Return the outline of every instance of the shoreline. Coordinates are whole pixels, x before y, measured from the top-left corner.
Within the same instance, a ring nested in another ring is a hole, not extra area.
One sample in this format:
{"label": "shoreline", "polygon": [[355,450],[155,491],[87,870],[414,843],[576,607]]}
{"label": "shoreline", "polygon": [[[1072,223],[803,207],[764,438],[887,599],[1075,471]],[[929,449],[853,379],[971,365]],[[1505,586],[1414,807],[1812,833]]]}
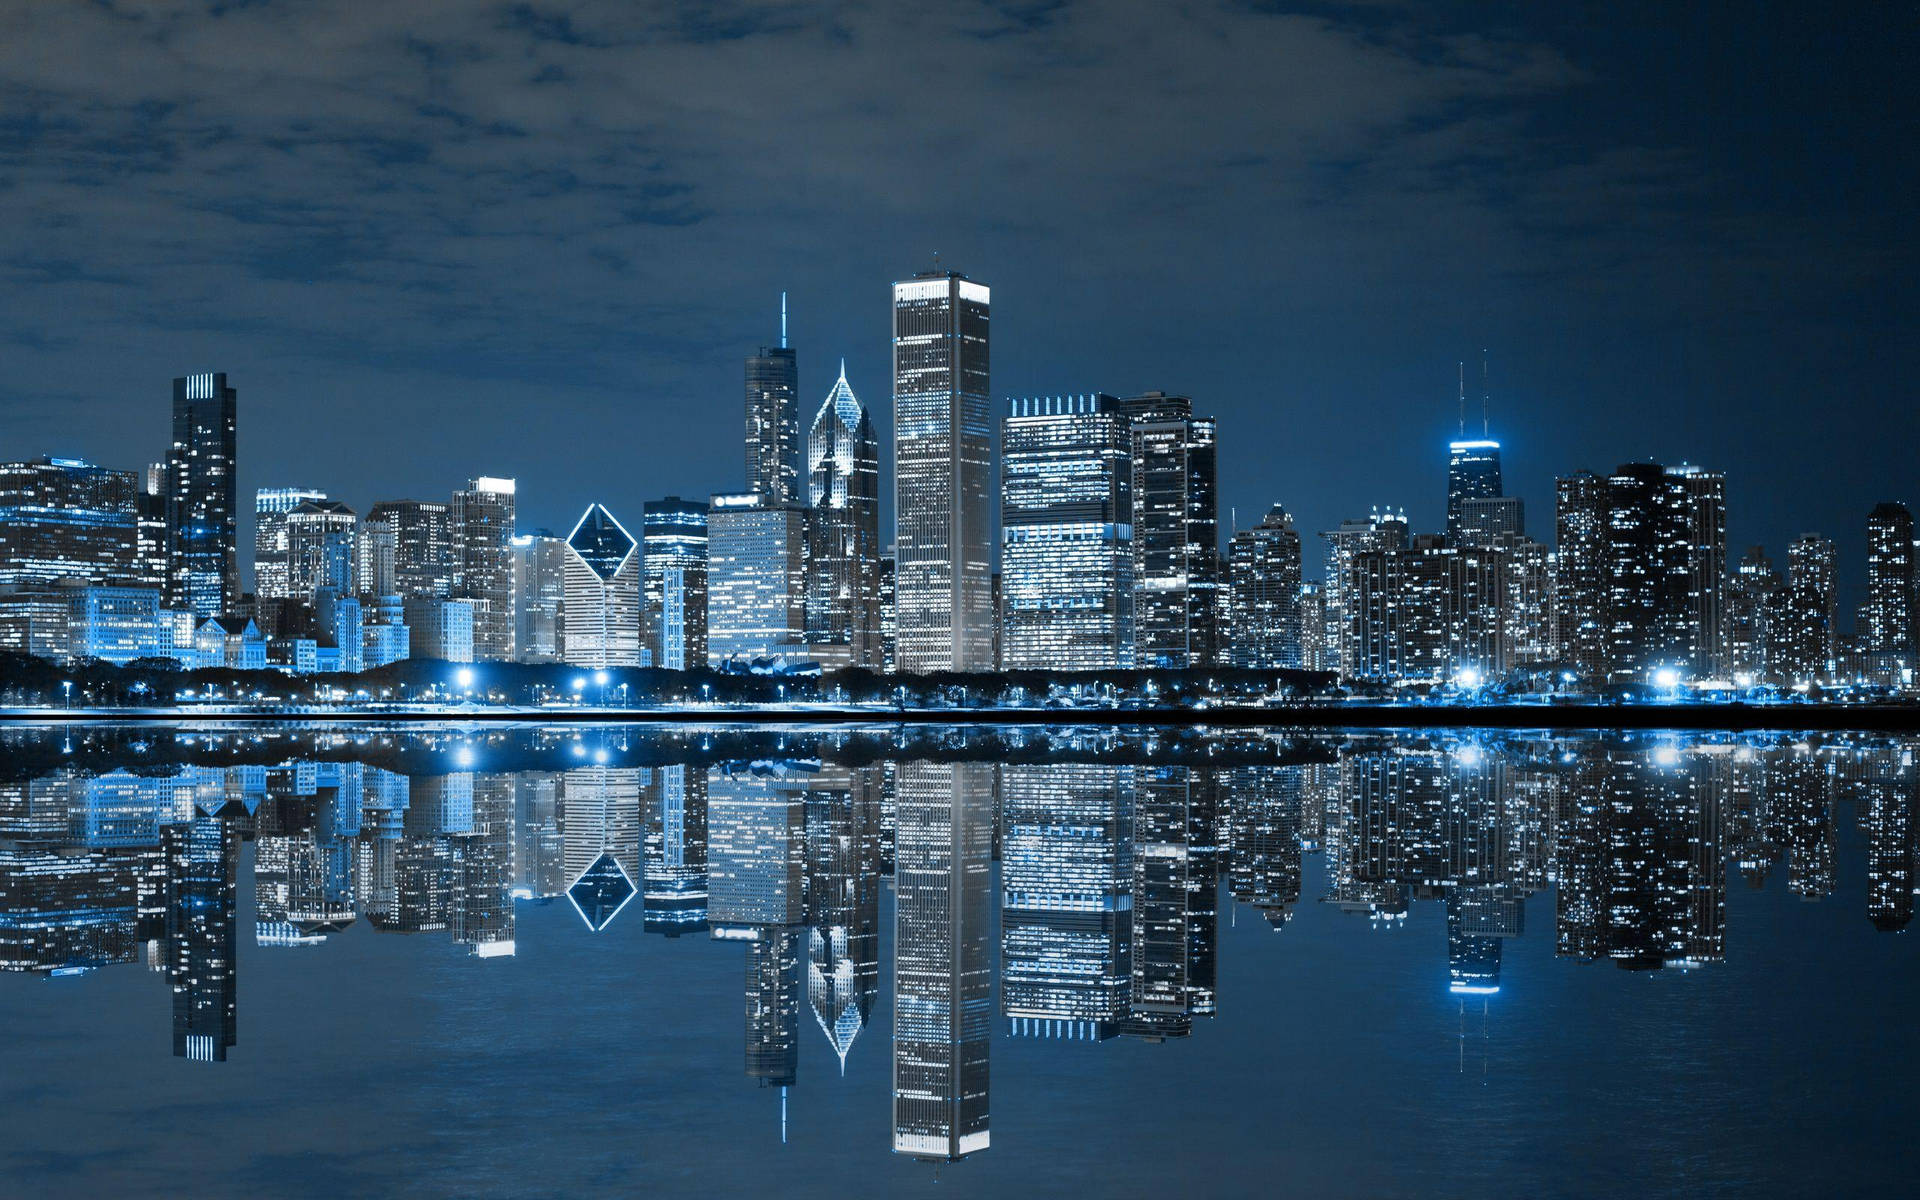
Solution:
{"label": "shoreline", "polygon": [[184,724],[248,722],[262,724],[436,724],[885,725],[993,725],[1421,729],[1450,728],[1557,729],[1668,729],[1718,731],[1815,731],[1920,732],[1920,706],[1892,705],[1824,706],[1814,705],[1507,705],[1461,706],[1310,705],[1286,708],[1230,706],[1203,709],[911,709],[769,706],[730,708],[522,708],[503,706],[464,709],[283,711],[240,707],[40,709],[0,709],[0,726],[133,723]]}

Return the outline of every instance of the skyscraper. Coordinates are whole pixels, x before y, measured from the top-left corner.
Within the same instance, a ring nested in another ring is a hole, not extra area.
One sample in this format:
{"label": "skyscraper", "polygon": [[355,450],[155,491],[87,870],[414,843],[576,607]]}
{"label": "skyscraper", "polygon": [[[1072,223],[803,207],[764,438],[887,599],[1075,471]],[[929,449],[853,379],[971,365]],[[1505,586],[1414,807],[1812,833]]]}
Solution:
{"label": "skyscraper", "polygon": [[1749,548],[1728,581],[1726,613],[1728,670],[1737,683],[1743,676],[1749,681],[1760,678],[1765,669],[1765,635],[1766,607],[1771,595],[1781,587],[1781,578],[1761,545]]}
{"label": "skyscraper", "polygon": [[1339,671],[1344,678],[1361,674],[1359,649],[1354,641],[1355,624],[1353,609],[1358,602],[1354,564],[1358,556],[1374,551],[1403,549],[1409,545],[1409,525],[1404,513],[1376,508],[1368,519],[1348,518],[1338,528],[1321,533],[1326,545],[1325,575],[1322,608],[1326,630],[1325,651],[1332,660],[1325,668]]}
{"label": "skyscraper", "polygon": [[565,540],[544,531],[516,536],[510,542],[514,573],[515,646],[519,661],[532,663],[562,661],[565,636],[566,570],[572,553]]}
{"label": "skyscraper", "polygon": [[564,650],[566,662],[587,668],[634,667],[644,665],[640,619],[640,589],[641,557],[638,543],[601,504],[593,504],[584,512],[565,542],[569,552],[565,567]]}
{"label": "skyscraper", "polygon": [[1449,444],[1447,515],[1447,536],[1451,543],[1462,536],[1467,500],[1503,498],[1500,442],[1483,438],[1475,440],[1455,440]]}
{"label": "skyscraper", "polygon": [[816,660],[878,668],[882,661],[879,630],[879,511],[877,447],[869,415],[848,384],[843,361],[838,379],[814,417],[807,442],[806,466],[807,498],[812,506],[808,531],[806,599],[806,639]]}
{"label": "skyscraper", "polygon": [[1911,511],[1904,505],[1890,502],[1877,505],[1867,518],[1867,597],[1858,628],[1867,651],[1909,655],[1915,647],[1915,607],[1914,520]]}
{"label": "skyscraper", "polygon": [[902,762],[898,768],[895,843],[895,928],[893,1102],[893,1150],[913,1156],[955,1159],[989,1147],[989,1055],[992,996],[991,921],[992,767],[974,763]]}
{"label": "skyscraper", "polygon": [[719,494],[713,497],[708,520],[707,652],[709,665],[743,664],[757,658],[805,659],[811,652],[806,644],[805,557],[806,509],[798,505],[765,503],[756,493]]}
{"label": "skyscraper", "polygon": [[1301,621],[1302,549],[1292,518],[1281,505],[1275,504],[1257,526],[1235,533],[1229,542],[1229,569],[1232,604],[1231,660],[1235,666],[1264,667],[1301,667]]}
{"label": "skyscraper", "polygon": [[1683,520],[1687,571],[1686,594],[1686,652],[1689,669],[1696,676],[1718,678],[1726,675],[1725,591],[1727,568],[1725,474],[1682,463],[1665,471]]}
{"label": "skyscraper", "polygon": [[796,352],[787,345],[785,303],[783,294],[781,342],[778,347],[762,347],[745,359],[745,448],[747,489],[764,497],[769,504],[799,503],[801,496],[798,471],[799,449],[798,381]]}
{"label": "skyscraper", "polygon": [[316,589],[328,587],[341,594],[352,594],[355,582],[354,557],[357,547],[359,519],[352,509],[343,503],[324,499],[302,501],[286,514],[280,525],[287,556],[284,565],[285,596],[301,600],[311,600]]}
{"label": "skyscraper", "polygon": [[368,513],[368,521],[386,524],[394,530],[395,586],[402,596],[450,596],[460,572],[460,553],[451,504],[430,501],[398,500],[376,503]]}
{"label": "skyscraper", "polygon": [[895,429],[895,588],[898,669],[911,672],[993,669],[994,615],[991,597],[991,525],[992,425],[989,395],[989,288],[955,273],[932,271],[893,285],[893,358]]}
{"label": "skyscraper", "polygon": [[645,503],[643,510],[643,627],[649,637],[654,665],[680,671],[704,666],[707,661],[708,563],[708,503],[670,497]]}
{"label": "skyscraper", "polygon": [[1664,468],[1654,463],[1631,463],[1620,466],[1607,480],[1608,499],[1606,577],[1607,670],[1609,682],[1648,683],[1660,670],[1684,671],[1693,666],[1689,631],[1691,572],[1688,511]]}
{"label": "skyscraper", "polygon": [[[1808,589],[1818,596],[1824,613],[1821,656],[1824,665],[1836,657],[1838,632],[1837,549],[1832,539],[1817,533],[1804,533],[1790,543],[1788,551],[1788,583],[1792,589]],[[1828,672],[1823,664],[1817,675],[1823,679]]]}
{"label": "skyscraper", "polygon": [[513,575],[510,543],[515,531],[515,480],[506,478],[478,477],[453,495],[453,527],[457,536],[459,571],[456,595],[474,600],[474,654],[477,661],[509,661],[514,658],[513,631]]}
{"label": "skyscraper", "polygon": [[1608,583],[1608,480],[1587,470],[1556,479],[1556,509],[1557,543],[1554,562],[1555,597],[1559,612],[1562,655],[1592,682],[1605,678],[1608,659],[1607,594]]}
{"label": "skyscraper", "polygon": [[289,588],[289,551],[287,537],[287,516],[304,502],[327,500],[326,492],[317,489],[293,487],[256,489],[255,505],[254,554],[255,595],[263,599],[291,598],[296,594]]}
{"label": "skyscraper", "polygon": [[77,459],[43,458],[36,461],[0,464],[0,587],[33,587],[68,580],[131,582],[139,573],[138,496],[134,473],[105,469]]}
{"label": "skyscraper", "polygon": [[1095,670],[1129,667],[1134,664],[1135,616],[1131,428],[1113,395],[1093,394],[1013,399],[1002,431],[1002,666],[1009,669]]}
{"label": "skyscraper", "polygon": [[236,528],[237,512],[236,393],[223,373],[209,373],[173,379],[172,438],[167,462],[169,493],[169,607],[189,610],[202,619],[228,612],[240,594]]}
{"label": "skyscraper", "polygon": [[236,971],[236,889],[239,837],[235,827],[215,817],[196,814],[191,820],[163,826],[162,835],[167,886],[166,927],[167,965],[173,1000],[173,1055],[197,1062],[224,1061],[237,1036]]}
{"label": "skyscraper", "polygon": [[1223,601],[1218,532],[1217,427],[1212,417],[1194,417],[1191,398],[1150,392],[1121,400],[1119,409],[1131,424],[1133,480],[1132,486],[1135,605],[1135,664],[1141,667],[1178,668],[1211,665],[1219,660]]}

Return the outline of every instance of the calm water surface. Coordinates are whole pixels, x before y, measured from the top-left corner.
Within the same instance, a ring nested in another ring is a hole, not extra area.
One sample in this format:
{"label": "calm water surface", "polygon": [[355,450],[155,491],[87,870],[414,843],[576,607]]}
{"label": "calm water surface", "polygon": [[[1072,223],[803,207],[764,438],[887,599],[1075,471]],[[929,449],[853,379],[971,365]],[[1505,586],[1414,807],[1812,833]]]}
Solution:
{"label": "calm water surface", "polygon": [[666,730],[642,727],[187,729],[148,726],[0,730],[0,1178],[8,1195],[1355,1195],[1904,1195],[1912,1192],[1920,959],[1914,951],[1916,744],[1897,738],[1016,730]]}

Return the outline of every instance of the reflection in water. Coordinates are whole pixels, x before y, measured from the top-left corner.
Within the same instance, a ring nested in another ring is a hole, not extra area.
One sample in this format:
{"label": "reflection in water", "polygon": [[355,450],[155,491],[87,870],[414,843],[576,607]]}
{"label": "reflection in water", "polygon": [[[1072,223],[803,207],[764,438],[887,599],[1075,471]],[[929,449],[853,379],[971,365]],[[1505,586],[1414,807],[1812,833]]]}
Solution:
{"label": "reflection in water", "polygon": [[[1445,912],[1433,981],[1477,1009],[1500,991],[1504,948],[1526,934],[1526,899],[1548,892],[1555,954],[1635,970],[1707,968],[1728,956],[1728,875],[1758,889],[1778,874],[1794,897],[1817,902],[1835,891],[1844,808],[1865,840],[1867,918],[1885,932],[1911,923],[1916,889],[1913,746],[1908,742],[1556,737],[1271,740],[1246,734],[1185,754],[1119,753],[1111,730],[1025,756],[1017,732],[1002,733],[994,754],[887,758],[849,752],[832,735],[800,736],[729,759],[727,734],[705,734],[700,755],[640,754],[661,744],[629,731],[392,738],[368,747],[320,734],[271,765],[180,763],[142,771],[57,768],[0,783],[0,968],[61,974],[141,960],[166,975],[173,999],[173,1054],[192,1061],[223,1061],[237,1042],[237,939],[278,955],[320,945],[362,919],[383,932],[438,935],[481,959],[516,953],[515,904],[567,900],[591,932],[638,919],[649,934],[740,943],[745,1075],[784,1097],[798,1081],[802,1031],[818,1029],[843,1071],[874,1016],[885,954],[891,953],[892,1148],[905,1155],[950,1160],[988,1149],[991,1034],[1087,1042],[1185,1038],[1224,1004],[1258,1001],[1220,995],[1221,896],[1276,932],[1287,929],[1312,879],[1326,880],[1318,899],[1380,929],[1398,928],[1423,901]],[[252,920],[240,920],[241,871],[251,870]],[[472,770],[496,756],[512,769]]]}

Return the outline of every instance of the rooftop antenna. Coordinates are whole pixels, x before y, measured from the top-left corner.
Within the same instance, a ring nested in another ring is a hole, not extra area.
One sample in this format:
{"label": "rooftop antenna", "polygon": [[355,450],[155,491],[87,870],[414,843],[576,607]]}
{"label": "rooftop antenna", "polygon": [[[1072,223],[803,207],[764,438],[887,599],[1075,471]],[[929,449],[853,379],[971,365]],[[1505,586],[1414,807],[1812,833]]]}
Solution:
{"label": "rooftop antenna", "polygon": [[1490,394],[1488,379],[1488,351],[1483,347],[1483,439],[1490,438],[1488,415],[1489,398]]}
{"label": "rooftop antenna", "polygon": [[787,293],[783,290],[781,297],[781,348],[788,348],[787,308]]}
{"label": "rooftop antenna", "polygon": [[1465,410],[1464,367],[1464,360],[1460,360],[1459,365],[1459,436],[1464,440],[1465,432],[1464,418]]}

